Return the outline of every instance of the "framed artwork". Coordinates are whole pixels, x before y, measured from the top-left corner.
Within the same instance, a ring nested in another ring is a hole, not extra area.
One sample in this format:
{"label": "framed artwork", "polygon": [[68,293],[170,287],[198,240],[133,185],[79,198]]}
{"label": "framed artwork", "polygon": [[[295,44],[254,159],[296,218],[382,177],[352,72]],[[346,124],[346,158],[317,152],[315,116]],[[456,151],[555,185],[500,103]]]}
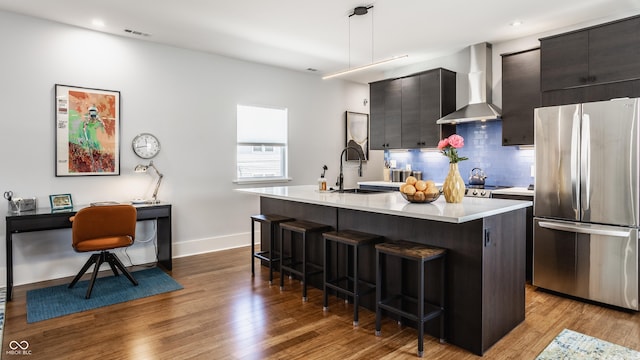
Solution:
{"label": "framed artwork", "polygon": [[367,161],[369,156],[369,115],[367,114],[346,111],[346,147],[358,149],[356,150],[348,149],[346,153],[347,157],[346,156],[347,161],[352,160],[358,161],[361,157],[362,161]]}
{"label": "framed artwork", "polygon": [[55,84],[55,111],[56,143],[55,162],[56,176],[114,175],[120,175],[120,91],[115,91],[77,87]]}
{"label": "framed artwork", "polygon": [[50,199],[50,203],[52,211],[72,209],[73,205],[72,201],[71,194],[58,194],[54,195],[50,195],[49,197]]}

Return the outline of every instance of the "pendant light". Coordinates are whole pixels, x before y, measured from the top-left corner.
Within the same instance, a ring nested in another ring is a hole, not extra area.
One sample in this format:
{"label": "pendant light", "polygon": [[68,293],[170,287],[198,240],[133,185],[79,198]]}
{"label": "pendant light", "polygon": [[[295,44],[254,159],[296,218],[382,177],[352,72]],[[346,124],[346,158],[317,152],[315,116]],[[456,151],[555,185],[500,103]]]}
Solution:
{"label": "pendant light", "polygon": [[324,80],[360,71],[374,67],[400,59],[408,57],[408,55],[397,56],[382,60],[374,62],[373,60],[374,56],[373,23],[373,15],[371,21],[371,63],[364,65],[351,68],[351,17],[355,15],[360,16],[368,14],[368,10],[373,8],[373,4],[369,6],[359,6],[355,8],[352,13],[348,16],[349,18],[349,68],[344,70],[329,74],[322,77],[323,81]]}

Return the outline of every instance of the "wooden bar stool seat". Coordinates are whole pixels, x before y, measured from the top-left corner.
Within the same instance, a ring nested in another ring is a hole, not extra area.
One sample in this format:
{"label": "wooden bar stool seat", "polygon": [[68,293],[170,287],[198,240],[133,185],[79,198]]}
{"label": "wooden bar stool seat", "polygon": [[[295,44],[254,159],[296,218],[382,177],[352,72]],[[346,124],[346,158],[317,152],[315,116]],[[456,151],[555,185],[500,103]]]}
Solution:
{"label": "wooden bar stool seat", "polygon": [[[255,276],[255,258],[259,259],[268,263],[269,267],[269,283],[271,286],[273,279],[273,266],[275,262],[279,262],[280,258],[275,256],[277,252],[279,256],[279,251],[276,250],[276,240],[278,233],[278,228],[281,223],[296,220],[292,218],[276,214],[259,214],[251,216],[251,250],[252,254],[251,265],[252,276]],[[255,251],[255,222],[262,224],[267,224],[269,227],[269,248],[264,251],[263,243],[261,240],[261,251]]]}
{"label": "wooden bar stool seat", "polygon": [[[285,222],[280,224],[281,233],[280,240],[280,249],[281,253],[280,268],[280,289],[284,291],[284,272],[287,271],[291,274],[295,274],[301,277],[302,285],[302,301],[307,302],[307,280],[309,276],[323,272],[322,266],[308,262],[307,245],[308,235],[317,234],[333,229],[330,225],[323,224],[302,220],[294,220],[296,221]],[[296,252],[294,234],[301,234],[302,255],[302,259],[297,259]],[[284,247],[285,232],[289,232],[289,256],[285,256],[285,245]]]}
{"label": "wooden bar stool seat", "polygon": [[[445,342],[445,331],[444,327],[445,321],[445,283],[446,261],[446,250],[417,243],[401,240],[376,244],[377,289],[376,294],[376,327],[375,334],[380,337],[381,331],[382,310],[395,314],[402,318],[408,319],[416,322],[418,331],[418,356],[422,358],[424,347],[423,343],[424,331],[424,323],[440,316],[440,342]],[[402,273],[386,274],[386,261],[390,256],[414,262],[418,264],[419,270],[417,286],[417,299],[402,293],[402,288],[398,294],[386,294],[386,290],[384,285],[386,281],[402,283]],[[441,271],[440,304],[425,302],[425,264],[440,258]],[[407,310],[405,304],[414,303],[415,313]],[[386,276],[394,276],[390,279],[385,279]]]}
{"label": "wooden bar stool seat", "polygon": [[[377,235],[351,230],[342,230],[323,233],[324,243],[324,264],[323,311],[328,311],[328,289],[333,289],[338,294],[342,294],[353,298],[354,308],[353,326],[358,326],[358,312],[360,296],[375,291],[375,283],[367,282],[359,278],[359,268],[360,248],[364,246],[371,246],[376,243],[382,241],[383,237]],[[341,243],[345,249],[345,270],[342,277],[339,270],[339,256],[338,252]],[[330,253],[331,243],[335,243],[336,256],[332,259]],[[331,267],[331,260],[333,260],[335,267],[335,273],[331,274],[329,270]]]}

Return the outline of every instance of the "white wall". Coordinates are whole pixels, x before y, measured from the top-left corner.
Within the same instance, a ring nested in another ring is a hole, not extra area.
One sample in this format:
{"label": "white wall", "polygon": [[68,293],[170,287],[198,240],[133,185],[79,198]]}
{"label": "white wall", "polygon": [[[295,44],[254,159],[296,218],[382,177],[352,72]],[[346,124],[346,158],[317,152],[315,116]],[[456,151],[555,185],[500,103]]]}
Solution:
{"label": "white wall", "polygon": [[[330,185],[336,180],[339,165],[338,158],[344,144],[344,111],[370,112],[363,100],[368,97],[368,86],[339,80],[323,81],[317,76],[123,37],[114,36],[0,11],[0,46],[3,50],[0,62],[0,102],[2,109],[0,120],[0,151],[3,155],[0,176],[0,191],[12,190],[16,196],[37,198],[40,207],[48,207],[50,194],[71,193],[75,205],[106,200],[126,201],[136,197],[150,197],[155,181],[155,176],[134,174],[132,168],[141,161],[131,152],[130,141],[139,132],[152,132],[160,138],[162,149],[154,163],[165,175],[158,198],[173,205],[173,249],[175,257],[249,244],[249,215],[259,210],[258,198],[232,191],[240,186],[233,183],[235,175],[235,110],[238,103],[285,107],[289,109],[289,160],[291,185],[316,183],[324,163],[330,168],[327,174]],[[54,177],[54,86],[60,84],[121,91],[121,176],[93,177]],[[14,284],[22,284],[75,274],[89,255],[73,253],[69,229],[14,235]],[[138,242],[126,251],[134,264],[154,261],[153,244]],[[382,170],[382,152],[373,152],[362,179],[380,179]],[[153,236],[154,223],[139,223],[138,241]],[[345,172],[347,186],[354,186],[358,179],[354,165],[349,164]],[[6,263],[2,255],[0,286],[5,283]],[[0,232],[4,249],[5,223],[1,221]],[[0,211],[7,211],[7,202],[1,202]]]}

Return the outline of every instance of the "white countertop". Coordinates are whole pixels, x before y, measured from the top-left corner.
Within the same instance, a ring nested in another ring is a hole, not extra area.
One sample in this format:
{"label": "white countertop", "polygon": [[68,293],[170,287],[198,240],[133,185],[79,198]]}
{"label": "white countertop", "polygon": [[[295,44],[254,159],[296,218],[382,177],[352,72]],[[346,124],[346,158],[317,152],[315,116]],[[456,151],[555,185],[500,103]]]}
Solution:
{"label": "white countertop", "polygon": [[533,205],[533,201],[523,201],[500,199],[490,199],[470,197],[464,197],[462,203],[456,204],[446,203],[443,195],[433,203],[425,204],[410,203],[403,198],[399,192],[388,192],[361,194],[329,192],[319,192],[316,185],[302,185],[300,186],[288,186],[236,189],[236,191],[272,198],[363,211],[431,220],[453,223],[461,223],[528,207]]}
{"label": "white countertop", "polygon": [[363,181],[361,182],[357,182],[358,186],[368,186],[385,187],[395,189],[399,189],[400,186],[406,182],[395,182],[375,181]]}
{"label": "white countertop", "polygon": [[[361,182],[357,182],[358,186],[369,186],[384,187],[398,190],[402,184],[405,184],[405,182],[396,182],[374,181],[363,181]],[[443,183],[436,183],[435,182],[436,186],[441,187]]]}
{"label": "white countertop", "polygon": [[528,190],[528,188],[524,187],[513,187],[509,188],[501,189],[491,191],[493,194],[512,195],[530,196],[533,197],[534,195],[534,190]]}

